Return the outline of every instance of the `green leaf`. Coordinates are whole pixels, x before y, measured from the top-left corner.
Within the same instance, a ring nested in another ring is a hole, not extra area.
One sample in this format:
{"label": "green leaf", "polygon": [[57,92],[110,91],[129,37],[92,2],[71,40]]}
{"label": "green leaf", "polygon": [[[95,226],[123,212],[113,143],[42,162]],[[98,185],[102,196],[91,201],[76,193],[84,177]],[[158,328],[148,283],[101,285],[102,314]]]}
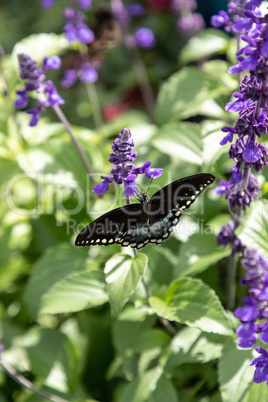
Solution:
{"label": "green leaf", "polygon": [[13,61],[17,66],[17,55],[20,53],[24,53],[30,56],[31,58],[39,63],[41,63],[44,57],[55,55],[60,55],[64,51],[70,47],[70,45],[65,35],[57,35],[53,33],[41,33],[29,36],[16,43],[14,47],[12,53],[12,57]]}
{"label": "green leaf", "polygon": [[[248,389],[250,383],[253,379],[254,367],[250,366],[250,363],[253,359],[253,350],[242,350],[238,348],[234,340],[230,340],[224,349],[221,357],[219,363],[219,378],[222,401],[227,402],[231,401],[233,402],[237,402],[241,401]],[[259,401],[256,398],[255,401]]]}
{"label": "green leaf", "polygon": [[149,397],[151,396],[153,391],[156,389],[158,381],[159,381],[163,373],[163,367],[157,367],[148,371],[140,377],[136,379],[126,386],[118,402],[147,402]]}
{"label": "green leaf", "polygon": [[229,37],[223,32],[219,30],[213,29],[207,29],[202,31],[196,36],[190,39],[187,44],[182,50],[180,54],[180,62],[185,64],[190,62],[199,60],[220,52],[226,52],[229,42]]}
{"label": "green leaf", "polygon": [[77,380],[77,359],[75,351],[72,344],[67,336],[54,329],[42,328],[36,328],[32,330],[32,336],[30,341],[30,345],[25,345],[31,364],[31,371],[40,378],[46,385],[61,391],[69,391],[68,383],[74,385]]}
{"label": "green leaf", "polygon": [[242,402],[249,402],[264,401],[268,401],[268,390],[267,383],[265,382],[257,384],[253,382],[252,382],[250,386],[249,390],[245,398],[244,398]]}
{"label": "green leaf", "polygon": [[224,346],[228,339],[228,337],[221,335],[201,332],[200,330],[193,328],[185,327],[176,335],[173,338],[163,355],[162,362],[167,370],[171,370],[185,363],[206,363],[220,357]]}
{"label": "green leaf", "polygon": [[162,154],[163,152],[171,157],[177,162],[178,160],[207,168],[214,166],[220,155],[224,152],[223,148],[218,145],[223,136],[221,131],[222,123],[211,121],[206,121],[201,124],[197,124],[189,122],[175,122],[161,126],[154,137],[152,143]]}
{"label": "green leaf", "polygon": [[170,337],[165,331],[158,329],[151,329],[146,331],[145,331],[138,336],[135,340],[133,344],[133,350],[137,353],[141,353],[147,350],[158,347],[161,347],[170,341]]}
{"label": "green leaf", "polygon": [[160,90],[157,102],[157,121],[160,126],[172,120],[182,120],[198,114],[203,103],[212,98],[215,90],[214,86],[215,84],[206,73],[202,72],[200,69],[193,67],[185,68],[174,74],[164,83]]}
{"label": "green leaf", "polygon": [[142,278],[148,263],[147,256],[139,252],[134,258],[124,254],[117,254],[106,262],[104,271],[106,276],[107,287],[112,315],[114,316],[118,315],[133,293]]}
{"label": "green leaf", "polygon": [[104,273],[100,271],[83,271],[71,273],[63,279],[57,282],[44,294],[40,308],[40,313],[56,314],[73,312],[101,305],[108,301],[108,296],[106,292],[106,286]]}
{"label": "green leaf", "polygon": [[172,321],[177,321],[199,329],[206,332],[217,333],[223,335],[232,335],[232,331],[222,306],[215,292],[208,286],[204,284],[201,280],[185,278],[186,279],[178,279],[171,284],[167,292],[165,301],[155,297],[151,297],[149,300],[150,304],[157,315]]}
{"label": "green leaf", "polygon": [[86,262],[87,250],[82,250],[66,244],[62,244],[47,250],[44,254],[34,265],[32,274],[26,286],[24,297],[24,301],[28,309],[29,314],[34,318],[42,307],[43,299],[46,294],[56,283],[61,281],[72,273],[79,270],[84,270]]}
{"label": "green leaf", "polygon": [[158,382],[155,390],[152,396],[149,400],[149,402],[161,402],[165,401],[170,402],[178,402],[179,400],[177,394],[176,389],[171,381],[163,376],[162,376]]}
{"label": "green leaf", "polygon": [[1,157],[0,162],[0,187],[5,183],[11,180],[12,178],[14,182],[14,178],[17,174],[21,173],[21,171],[17,163],[14,161]]}
{"label": "green leaf", "polygon": [[243,227],[239,228],[237,232],[240,239],[247,247],[257,247],[262,254],[268,259],[268,200],[263,199],[265,200],[254,202],[246,215],[243,220]]}
{"label": "green leaf", "polygon": [[207,235],[203,234],[195,234],[190,237],[186,243],[182,244],[179,255],[179,264],[177,265],[177,269],[176,276],[180,276],[195,275],[205,270],[210,266],[216,263],[216,262],[230,254],[230,250],[220,249],[216,243],[215,236],[211,234]]}
{"label": "green leaf", "polygon": [[185,160],[189,163],[200,165],[202,164],[202,142],[201,129],[200,125],[186,122],[187,123],[171,124],[165,125],[161,127],[158,131],[154,140],[153,139],[153,144],[158,150],[167,154],[175,158],[179,156],[181,160]]}

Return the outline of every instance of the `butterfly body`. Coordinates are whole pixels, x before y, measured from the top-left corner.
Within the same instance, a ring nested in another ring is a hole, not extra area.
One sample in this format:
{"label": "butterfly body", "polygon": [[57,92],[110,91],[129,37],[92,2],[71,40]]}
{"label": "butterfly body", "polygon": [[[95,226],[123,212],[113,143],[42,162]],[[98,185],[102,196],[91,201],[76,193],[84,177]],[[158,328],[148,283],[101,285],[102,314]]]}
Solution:
{"label": "butterfly body", "polygon": [[113,210],[105,214],[84,228],[79,234],[76,239],[75,246],[105,245],[104,246],[116,243],[122,246],[140,249],[149,243],[154,244],[160,244],[167,239],[179,221],[182,212],[189,207],[208,185],[212,184],[215,178],[210,174],[205,173],[187,177],[176,181],[166,186],[154,194],[150,199],[143,192],[139,197],[139,203],[127,205]]}

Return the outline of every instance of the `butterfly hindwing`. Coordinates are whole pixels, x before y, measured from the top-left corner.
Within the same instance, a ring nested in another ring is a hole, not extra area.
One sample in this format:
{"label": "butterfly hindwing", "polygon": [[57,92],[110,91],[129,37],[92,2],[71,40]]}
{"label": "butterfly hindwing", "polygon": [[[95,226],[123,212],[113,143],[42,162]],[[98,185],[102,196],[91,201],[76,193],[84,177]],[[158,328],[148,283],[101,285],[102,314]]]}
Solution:
{"label": "butterfly hindwing", "polygon": [[124,237],[131,229],[143,226],[146,224],[146,218],[143,213],[141,204],[131,204],[113,210],[103,215],[91,223],[82,230],[77,237],[75,243],[76,246],[104,245],[106,246],[115,243],[125,246],[130,245],[127,239],[123,245]]}

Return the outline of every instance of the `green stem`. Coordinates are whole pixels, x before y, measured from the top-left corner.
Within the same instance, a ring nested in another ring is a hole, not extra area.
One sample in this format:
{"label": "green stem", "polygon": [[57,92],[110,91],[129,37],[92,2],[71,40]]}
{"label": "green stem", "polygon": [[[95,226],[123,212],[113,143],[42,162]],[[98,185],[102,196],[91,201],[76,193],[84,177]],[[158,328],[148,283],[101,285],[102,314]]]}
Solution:
{"label": "green stem", "polygon": [[25,388],[29,389],[30,391],[44,399],[54,402],[68,402],[68,400],[62,398],[52,394],[50,394],[45,391],[36,388],[32,382],[27,379],[19,373],[11,366],[7,363],[3,363],[1,360],[0,365],[2,366],[4,370],[12,379]]}
{"label": "green stem", "polygon": [[99,101],[98,94],[97,96],[96,88],[94,84],[87,83],[86,86],[87,93],[89,98],[93,116],[96,128],[100,128],[100,127],[103,123],[102,115],[100,106]]}
{"label": "green stem", "polygon": [[[83,162],[89,175],[92,176],[93,174],[93,170],[91,166],[87,156],[85,152],[79,143],[74,134],[71,126],[69,122],[64,114],[58,105],[54,105],[53,108],[58,117],[65,127],[71,138]],[[93,184],[96,184],[94,178],[92,177]]]}
{"label": "green stem", "polygon": [[139,51],[138,51],[137,47],[134,47],[130,49],[130,50],[133,60],[133,66],[142,94],[146,107],[150,115],[152,123],[155,119],[154,115],[155,109],[155,101],[154,96],[148,77],[144,64],[140,57]]}

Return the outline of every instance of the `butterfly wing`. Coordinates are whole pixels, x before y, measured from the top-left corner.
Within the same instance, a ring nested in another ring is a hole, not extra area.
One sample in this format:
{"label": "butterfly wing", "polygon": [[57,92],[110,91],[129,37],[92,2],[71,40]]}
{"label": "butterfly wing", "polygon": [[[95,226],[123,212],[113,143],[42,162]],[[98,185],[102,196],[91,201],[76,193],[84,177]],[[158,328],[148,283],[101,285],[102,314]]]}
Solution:
{"label": "butterfly wing", "polygon": [[174,181],[157,192],[148,200],[141,200],[141,204],[132,204],[121,207],[111,211],[105,214],[84,228],[79,234],[76,239],[75,246],[104,245],[106,246],[114,243],[139,249],[145,246],[147,243],[160,244],[168,237],[178,222],[182,211],[190,207],[197,197],[204,191],[207,186],[213,183],[215,177],[210,174],[199,174]]}
{"label": "butterfly wing", "polygon": [[213,175],[205,173],[191,176],[175,181],[164,187],[153,195],[148,202],[149,231],[150,243],[160,244],[168,237],[178,222],[182,211],[190,207],[190,206],[196,199],[215,179]]}
{"label": "butterfly wing", "polygon": [[84,228],[78,235],[75,242],[76,246],[102,245],[106,246],[115,243],[126,246],[136,247],[145,240],[148,235],[147,218],[143,212],[142,205],[140,204],[131,204],[113,210],[103,215]]}

